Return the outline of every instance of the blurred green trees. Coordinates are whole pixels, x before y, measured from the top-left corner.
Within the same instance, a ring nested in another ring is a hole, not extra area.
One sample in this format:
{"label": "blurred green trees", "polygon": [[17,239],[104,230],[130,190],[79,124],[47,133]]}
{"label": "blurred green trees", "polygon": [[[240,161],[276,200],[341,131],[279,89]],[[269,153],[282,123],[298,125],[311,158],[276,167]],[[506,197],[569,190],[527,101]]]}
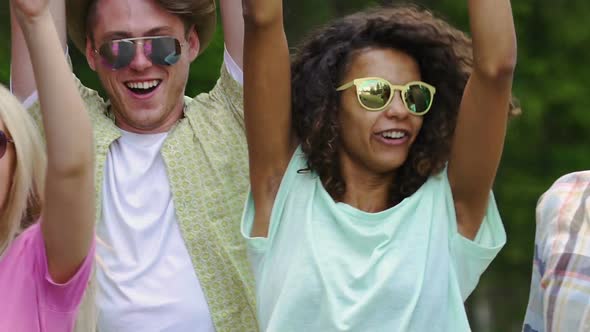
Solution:
{"label": "blurred green trees", "polygon": [[[586,25],[590,12],[590,2],[583,0],[562,0],[546,1],[521,0],[512,2],[519,42],[519,59],[514,85],[514,93],[520,100],[524,113],[518,118],[511,120],[503,158],[494,190],[508,235],[508,243],[483,276],[478,288],[467,302],[474,331],[518,331],[521,327],[528,296],[535,227],[534,210],[537,199],[560,175],[577,170],[590,169],[590,101],[587,97],[590,93],[590,67],[585,63],[590,56],[590,30]],[[334,17],[385,1],[347,0],[285,0],[285,17],[288,36],[293,45],[312,28]],[[222,31],[218,29],[216,39],[209,48],[193,65],[187,89],[188,96],[208,90],[214,83],[218,75],[223,50]],[[431,8],[464,30],[468,29],[466,1],[448,0],[422,0],[421,3]],[[9,21],[7,0],[0,4],[0,74],[0,82],[7,84],[9,76]],[[98,88],[97,79],[78,52],[71,52],[76,74],[89,86]]]}

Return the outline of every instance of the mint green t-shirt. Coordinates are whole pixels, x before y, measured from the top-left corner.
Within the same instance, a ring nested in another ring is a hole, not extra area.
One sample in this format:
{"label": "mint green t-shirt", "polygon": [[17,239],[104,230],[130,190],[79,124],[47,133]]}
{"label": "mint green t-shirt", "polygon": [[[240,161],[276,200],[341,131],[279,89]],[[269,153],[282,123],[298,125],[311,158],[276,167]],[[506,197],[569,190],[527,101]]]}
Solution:
{"label": "mint green t-shirt", "polygon": [[343,203],[336,203],[325,190],[316,174],[298,171],[307,167],[305,157],[299,148],[295,153],[284,176],[273,207],[268,238],[250,238],[254,214],[254,206],[251,194],[247,200],[242,222],[242,233],[247,240],[256,282],[256,296],[261,330],[286,332],[347,331],[470,331],[463,303],[476,286],[480,276],[505,243],[506,235],[492,194],[484,220],[474,242],[458,234],[454,206],[446,171],[431,177],[417,192],[394,207],[378,213],[366,213]]}

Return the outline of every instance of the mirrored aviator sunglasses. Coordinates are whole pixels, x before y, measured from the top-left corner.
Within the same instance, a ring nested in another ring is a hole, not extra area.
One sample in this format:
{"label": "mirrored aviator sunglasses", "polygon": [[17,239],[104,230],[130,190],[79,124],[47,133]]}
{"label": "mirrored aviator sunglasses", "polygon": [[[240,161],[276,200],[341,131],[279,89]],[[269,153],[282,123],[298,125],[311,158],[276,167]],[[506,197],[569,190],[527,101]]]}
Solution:
{"label": "mirrored aviator sunglasses", "polygon": [[137,48],[136,45],[142,46],[144,54],[153,64],[169,66],[177,63],[180,58],[182,45],[177,38],[166,36],[154,36],[150,37],[143,37],[120,39],[104,42],[95,52],[101,56],[103,64],[113,70],[121,69],[129,65],[135,57]]}
{"label": "mirrored aviator sunglasses", "polygon": [[392,101],[396,90],[401,91],[402,100],[407,110],[414,115],[425,115],[431,108],[436,90],[433,86],[421,81],[416,81],[410,82],[404,85],[394,85],[382,78],[374,77],[356,79],[337,88],[337,91],[343,91],[355,85],[357,98],[362,107],[369,111],[381,111],[388,107]]}
{"label": "mirrored aviator sunglasses", "polygon": [[4,156],[7,149],[8,144],[10,143],[14,143],[14,141],[7,136],[4,131],[0,130],[0,160]]}

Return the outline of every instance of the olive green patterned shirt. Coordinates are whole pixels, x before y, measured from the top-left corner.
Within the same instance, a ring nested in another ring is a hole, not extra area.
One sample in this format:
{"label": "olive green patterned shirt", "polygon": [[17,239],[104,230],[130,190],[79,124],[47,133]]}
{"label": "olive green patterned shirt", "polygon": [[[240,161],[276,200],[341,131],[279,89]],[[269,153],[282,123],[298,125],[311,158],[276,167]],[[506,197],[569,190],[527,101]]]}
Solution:
{"label": "olive green patterned shirt", "polygon": [[[254,331],[258,330],[255,314],[253,279],[239,225],[249,182],[247,151],[243,115],[242,87],[230,75],[223,64],[220,79],[209,93],[201,94],[194,98],[185,97],[184,117],[170,131],[161,150],[166,166],[178,222],[195,270],[202,287],[217,331]],[[79,82],[80,90],[94,127],[95,154],[96,220],[101,221],[103,176],[109,146],[122,135],[114,123],[113,116],[109,112],[109,104],[102,99],[96,91],[86,88]],[[33,115],[40,124],[38,103],[31,108]]]}

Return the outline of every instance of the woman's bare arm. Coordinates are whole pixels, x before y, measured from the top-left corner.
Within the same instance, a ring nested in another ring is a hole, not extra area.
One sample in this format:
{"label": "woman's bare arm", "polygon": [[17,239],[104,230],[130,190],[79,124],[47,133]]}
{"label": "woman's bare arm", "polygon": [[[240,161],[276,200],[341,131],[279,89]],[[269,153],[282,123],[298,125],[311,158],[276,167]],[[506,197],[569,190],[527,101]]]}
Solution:
{"label": "woman's bare arm", "polygon": [[267,237],[271,210],[282,178],[294,150],[294,145],[291,132],[291,102],[290,65],[288,47],[283,25],[282,0],[243,0],[245,29],[244,52],[244,109],[249,155],[251,187],[255,206],[255,220],[251,236]]}
{"label": "woman's bare arm", "polygon": [[484,216],[492,186],[501,157],[506,132],[508,111],[511,94],[513,75],[516,63],[517,52],[515,30],[509,0],[469,0],[469,13],[473,44],[473,71],[466,86],[462,100],[448,168],[448,175],[454,199],[459,231],[464,236],[472,239],[476,236]]}
{"label": "woman's bare arm", "polygon": [[88,254],[94,235],[94,214],[93,153],[92,130],[86,111],[65,58],[59,35],[54,24],[47,0],[11,0],[12,8],[22,30],[29,52],[40,100],[46,137],[48,158],[47,173],[41,226],[45,242],[48,262],[49,273],[56,282],[63,282],[69,280]]}

